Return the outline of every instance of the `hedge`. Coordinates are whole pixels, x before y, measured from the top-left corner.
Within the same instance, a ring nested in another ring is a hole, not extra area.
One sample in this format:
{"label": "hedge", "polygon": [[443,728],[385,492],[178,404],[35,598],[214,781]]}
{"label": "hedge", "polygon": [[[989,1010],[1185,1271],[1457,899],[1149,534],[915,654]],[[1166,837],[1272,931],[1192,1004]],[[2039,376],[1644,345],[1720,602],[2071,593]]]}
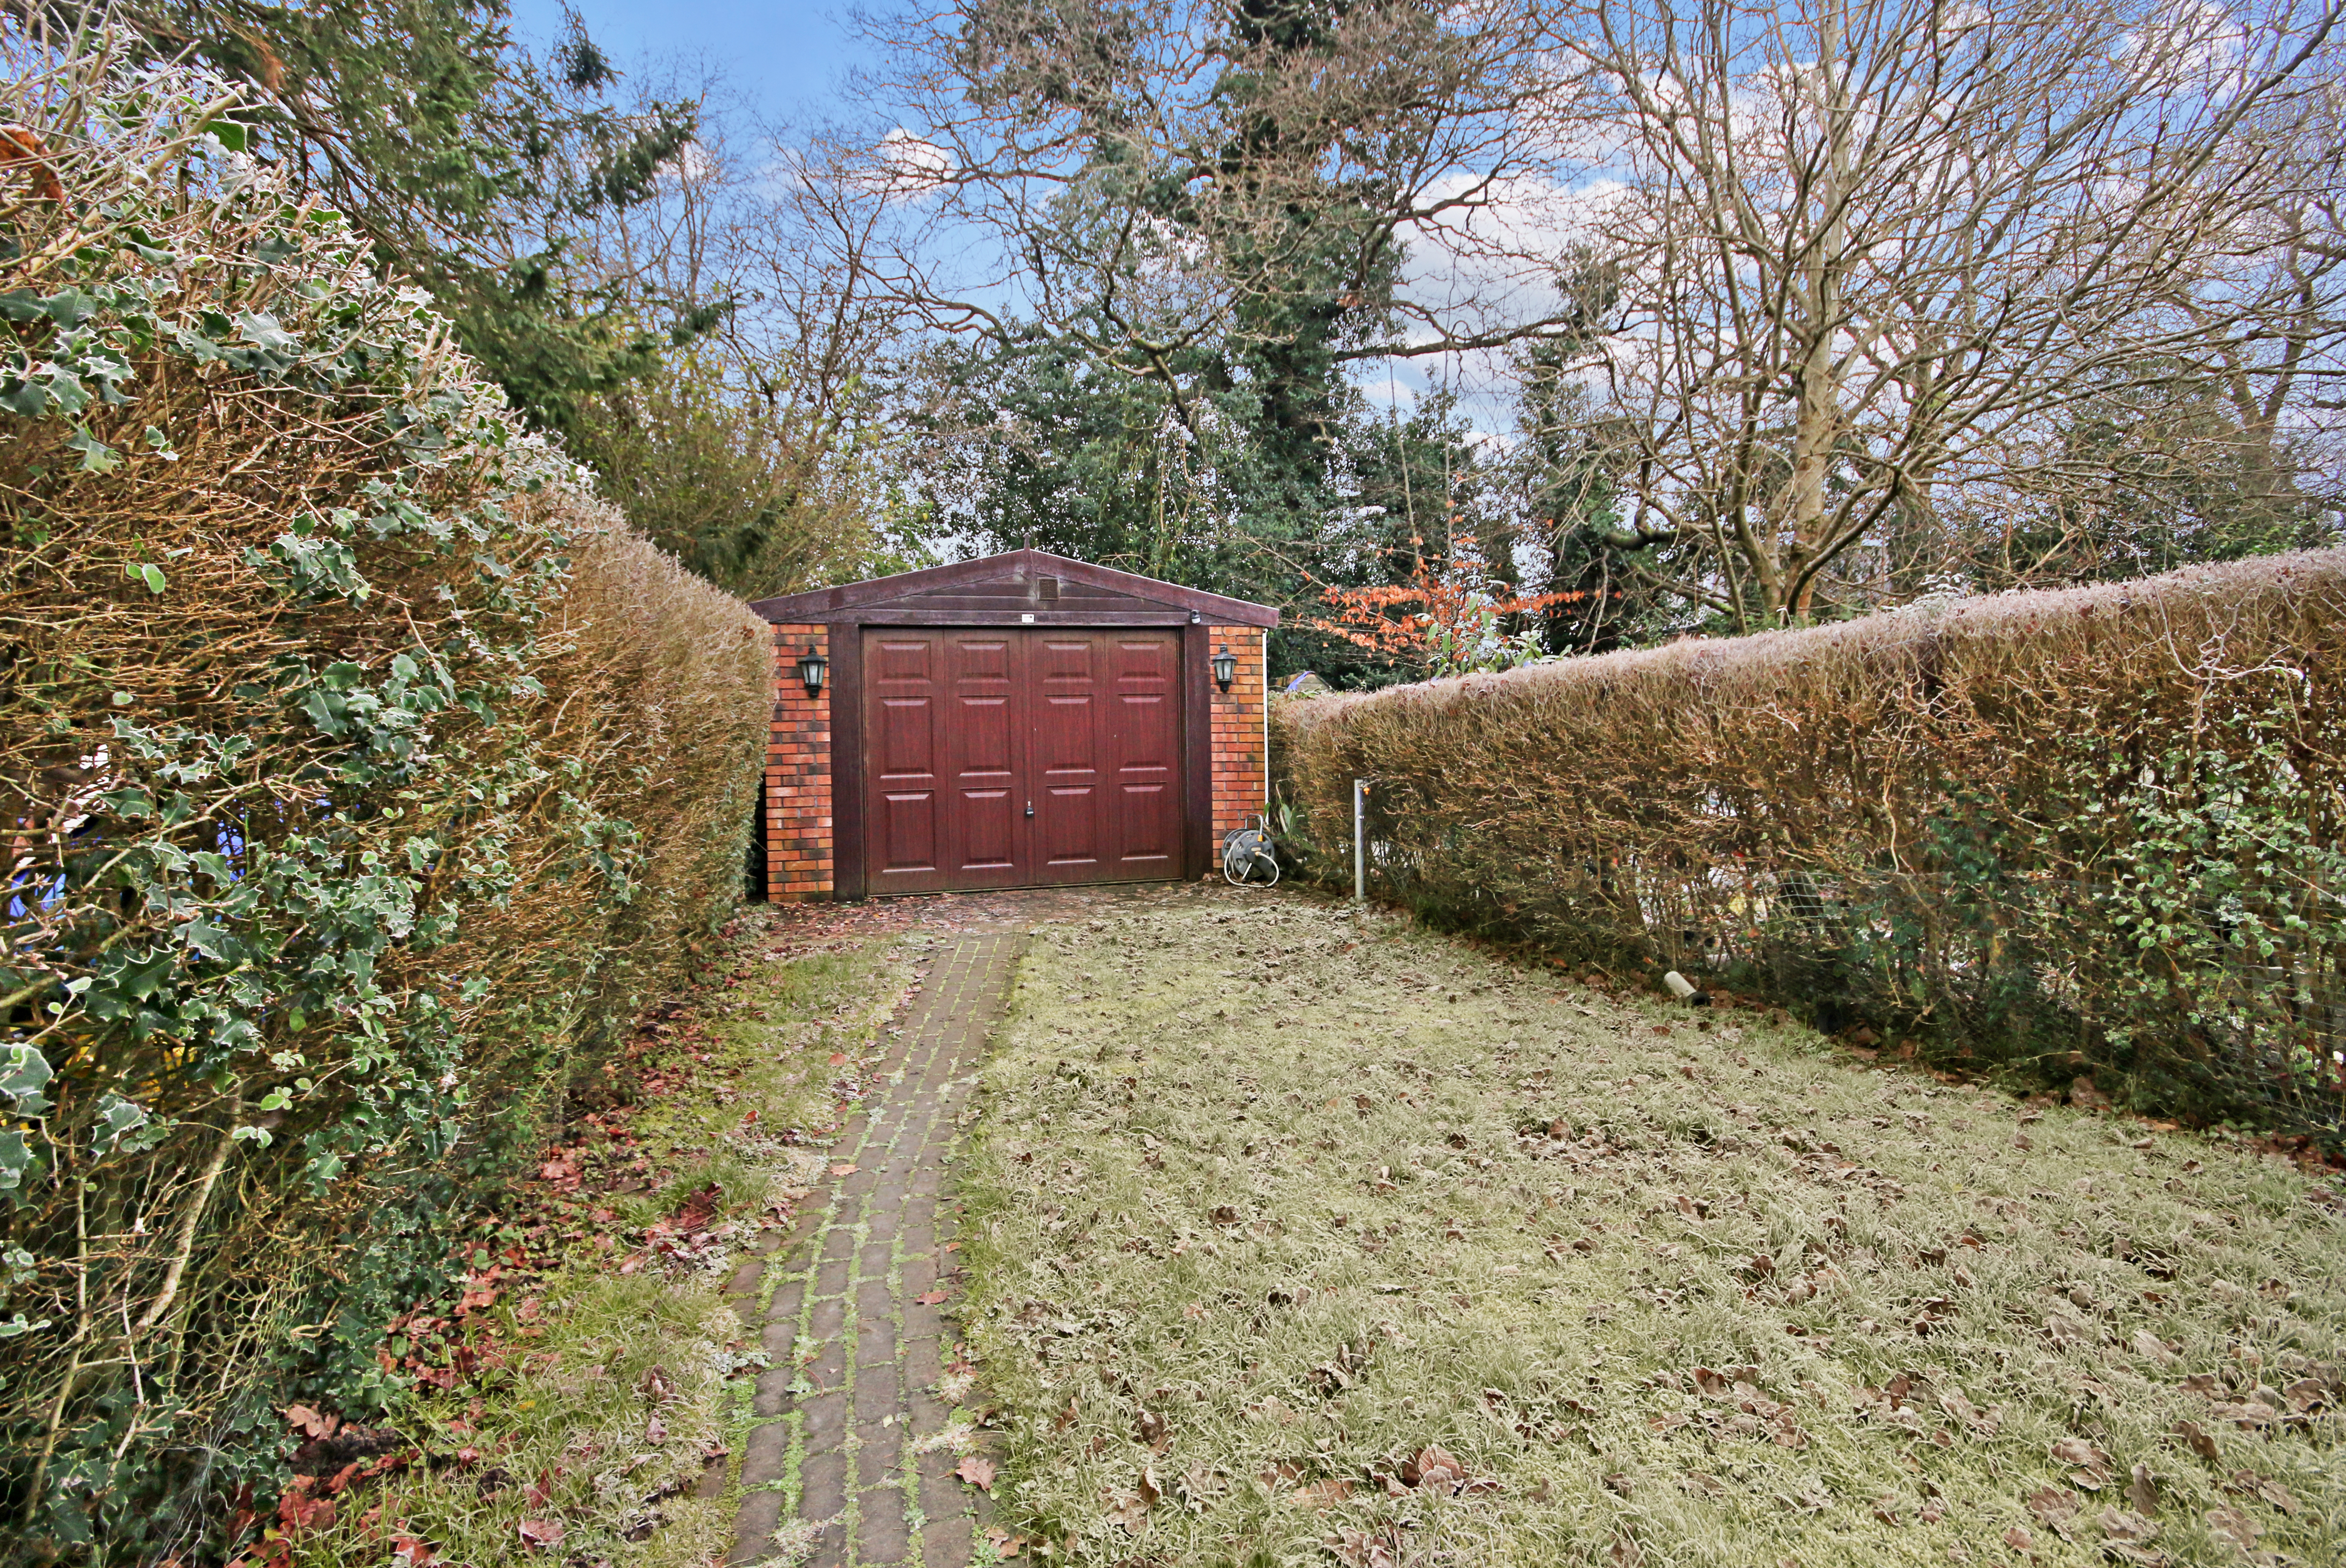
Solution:
{"label": "hedge", "polygon": [[2255,559],[2098,588],[1933,601],[1842,625],[1568,660],[1510,673],[1280,704],[1274,717],[1275,785],[1312,875],[1350,883],[1350,781],[1372,777],[1369,841],[1379,890],[1447,922],[1547,947],[1567,962],[1655,980],[1665,969],[1778,1002],[1831,1030],[1867,1026],[1934,1061],[2070,1080],[2086,1072],[2137,1105],[2206,1120],[2251,1118],[2337,1135],[2341,1092],[2341,764],[2346,759],[2346,550]]}
{"label": "hedge", "polygon": [[756,617],[632,536],[553,447],[525,433],[414,290],[377,278],[361,238],[243,158],[233,95],[191,70],[129,75],[97,42],[47,50],[15,36],[0,110],[15,156],[0,168],[0,792],[11,837],[0,958],[0,1532],[39,1561],[218,1561],[240,1506],[265,1501],[283,1474],[284,1405],[297,1399],[365,1420],[400,1393],[380,1326],[449,1279],[467,1227],[619,1024],[679,974],[738,897],[770,697],[770,641]]}

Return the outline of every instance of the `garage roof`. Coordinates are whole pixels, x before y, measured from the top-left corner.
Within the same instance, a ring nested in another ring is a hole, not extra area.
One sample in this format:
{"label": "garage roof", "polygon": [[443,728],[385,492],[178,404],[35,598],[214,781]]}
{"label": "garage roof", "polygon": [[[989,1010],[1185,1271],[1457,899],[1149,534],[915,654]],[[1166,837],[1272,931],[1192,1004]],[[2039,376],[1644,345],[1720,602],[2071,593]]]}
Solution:
{"label": "garage roof", "polygon": [[1280,612],[1274,607],[1198,590],[1029,548],[983,558],[754,602],[750,607],[771,624],[814,623],[872,625],[1173,625],[1198,622],[1270,627],[1278,625]]}

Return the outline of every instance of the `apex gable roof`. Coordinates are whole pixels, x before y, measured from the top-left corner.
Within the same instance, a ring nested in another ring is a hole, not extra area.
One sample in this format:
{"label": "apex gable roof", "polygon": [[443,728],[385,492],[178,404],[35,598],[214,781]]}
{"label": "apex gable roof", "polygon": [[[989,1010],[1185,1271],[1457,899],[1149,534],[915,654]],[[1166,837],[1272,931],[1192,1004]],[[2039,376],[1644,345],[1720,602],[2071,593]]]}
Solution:
{"label": "apex gable roof", "polygon": [[1190,621],[1270,627],[1280,624],[1279,609],[1029,549],[1023,549],[987,557],[753,602],[750,607],[770,623],[913,623],[932,619],[946,624],[1169,624]]}

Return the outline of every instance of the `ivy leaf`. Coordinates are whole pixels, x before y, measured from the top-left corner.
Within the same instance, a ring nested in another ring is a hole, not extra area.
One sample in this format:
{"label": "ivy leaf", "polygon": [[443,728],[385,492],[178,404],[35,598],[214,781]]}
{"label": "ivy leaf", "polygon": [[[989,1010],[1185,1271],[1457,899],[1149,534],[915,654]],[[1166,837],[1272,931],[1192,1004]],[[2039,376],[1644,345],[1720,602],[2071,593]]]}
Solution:
{"label": "ivy leaf", "polygon": [[22,1129],[0,1129],[0,1191],[12,1190],[21,1186],[25,1175],[34,1167],[36,1157]]}
{"label": "ivy leaf", "polygon": [[77,428],[64,444],[68,448],[82,454],[78,471],[86,473],[102,473],[110,472],[119,466],[121,459],[118,452],[97,439],[86,430]]}
{"label": "ivy leaf", "polygon": [[20,1043],[0,1044],[0,1095],[8,1095],[18,1115],[36,1115],[49,1108],[49,1102],[39,1092],[54,1076],[54,1071],[38,1048]]}
{"label": "ivy leaf", "polygon": [[139,1153],[158,1142],[168,1128],[155,1124],[145,1107],[109,1092],[100,1097],[98,1124],[93,1131],[93,1145],[101,1155],[120,1147],[124,1152]]}
{"label": "ivy leaf", "polygon": [[299,351],[299,340],[283,329],[273,316],[267,313],[240,312],[234,318],[240,338],[261,348],[287,351]]}

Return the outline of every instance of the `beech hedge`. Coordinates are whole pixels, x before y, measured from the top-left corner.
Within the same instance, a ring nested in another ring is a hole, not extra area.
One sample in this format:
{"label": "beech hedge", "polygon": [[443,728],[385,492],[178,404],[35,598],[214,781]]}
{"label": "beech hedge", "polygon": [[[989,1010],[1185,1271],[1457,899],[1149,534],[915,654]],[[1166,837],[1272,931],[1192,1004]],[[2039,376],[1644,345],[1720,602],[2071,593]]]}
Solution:
{"label": "beech hedge", "polygon": [[401,1392],[381,1327],[463,1268],[483,1199],[530,1149],[572,1081],[648,996],[673,984],[738,898],[770,698],[770,639],[755,616],[631,535],[555,448],[525,433],[415,290],[377,277],[362,239],[243,157],[234,93],[191,70],[127,71],[95,39],[53,49],[15,36],[0,99],[12,148],[0,231],[0,809],[10,856],[0,922],[0,1531],[36,1561],[219,1561],[284,1478],[290,1400],[370,1420]]}
{"label": "beech hedge", "polygon": [[1382,691],[1285,702],[1274,709],[1274,773],[1292,842],[1313,876],[1351,882],[1351,781],[1372,778],[1368,840],[1377,891],[1450,924],[1546,947],[1566,962],[1655,980],[1665,971],[1779,1003],[1831,1031],[1871,1026],[1887,1044],[1945,1064],[2096,1082],[2095,1092],[2199,1121],[2251,1120],[2336,1138],[2341,1125],[2346,920],[2341,786],[2346,736],[2346,550],[2260,558],[2096,588],[1936,600],[1846,624],[1729,640],[1701,640]]}

